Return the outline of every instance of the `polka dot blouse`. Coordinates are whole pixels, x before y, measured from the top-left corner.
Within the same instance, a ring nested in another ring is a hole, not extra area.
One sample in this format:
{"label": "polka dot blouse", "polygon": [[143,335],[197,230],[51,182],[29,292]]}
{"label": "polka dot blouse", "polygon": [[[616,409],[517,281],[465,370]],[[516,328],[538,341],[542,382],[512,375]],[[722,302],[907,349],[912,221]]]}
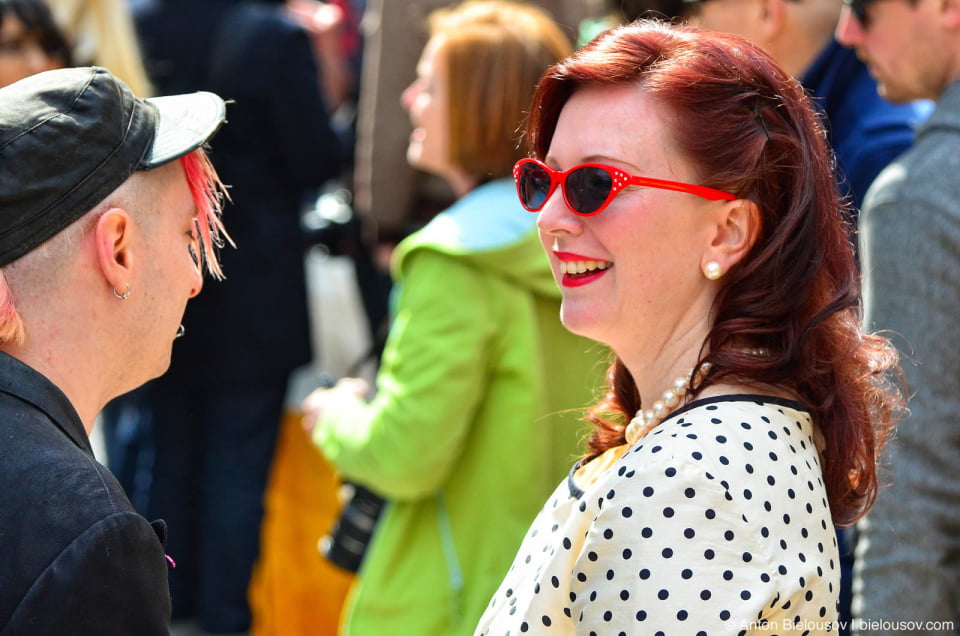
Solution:
{"label": "polka dot blouse", "polygon": [[544,634],[650,635],[809,634],[836,632],[839,582],[838,553],[809,412],[796,402],[775,398],[739,395],[697,400],[674,413],[633,447],[615,448],[575,471],[554,492],[529,530],[509,571],[482,618],[476,633],[493,635]]}

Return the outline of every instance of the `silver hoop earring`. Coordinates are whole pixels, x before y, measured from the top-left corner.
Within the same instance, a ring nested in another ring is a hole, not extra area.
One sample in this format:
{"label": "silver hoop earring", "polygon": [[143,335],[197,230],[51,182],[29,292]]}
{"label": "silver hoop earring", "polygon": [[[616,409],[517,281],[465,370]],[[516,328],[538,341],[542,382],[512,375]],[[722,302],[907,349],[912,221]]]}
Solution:
{"label": "silver hoop earring", "polygon": [[131,287],[128,282],[126,285],[127,288],[125,293],[123,294],[118,293],[114,287],[113,289],[113,293],[115,297],[122,300],[126,300],[130,296],[131,292]]}
{"label": "silver hoop earring", "polygon": [[721,265],[715,261],[710,261],[705,264],[703,272],[706,278],[710,280],[716,280],[722,277],[723,273]]}

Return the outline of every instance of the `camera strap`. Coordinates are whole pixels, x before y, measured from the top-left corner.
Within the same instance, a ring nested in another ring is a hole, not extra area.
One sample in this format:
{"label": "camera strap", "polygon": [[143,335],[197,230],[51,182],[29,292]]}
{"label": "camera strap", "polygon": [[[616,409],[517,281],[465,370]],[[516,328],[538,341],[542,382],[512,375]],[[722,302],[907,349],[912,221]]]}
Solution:
{"label": "camera strap", "polygon": [[439,530],[450,582],[450,587],[452,592],[451,615],[451,623],[457,625],[462,617],[462,602],[463,576],[457,553],[452,527],[446,505],[444,492],[442,490],[437,494],[436,501]]}

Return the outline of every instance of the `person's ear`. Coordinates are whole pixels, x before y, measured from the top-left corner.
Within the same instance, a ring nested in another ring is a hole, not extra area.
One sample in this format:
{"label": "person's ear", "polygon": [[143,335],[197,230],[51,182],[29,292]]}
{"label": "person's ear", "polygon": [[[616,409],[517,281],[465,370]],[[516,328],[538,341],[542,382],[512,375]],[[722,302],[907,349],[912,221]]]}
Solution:
{"label": "person's ear", "polygon": [[134,256],[132,246],[132,231],[133,223],[129,213],[121,208],[110,208],[97,219],[93,233],[99,267],[106,281],[112,288],[117,296],[122,298],[130,291]]}
{"label": "person's ear", "polygon": [[941,7],[944,25],[949,31],[954,33],[960,29],[960,0],[941,0]]}
{"label": "person's ear", "polygon": [[769,51],[773,44],[784,30],[787,17],[787,9],[786,2],[791,0],[757,0],[760,4],[759,19],[757,27],[759,30],[757,44]]}
{"label": "person's ear", "polygon": [[711,240],[701,259],[701,268],[707,278],[714,280],[720,278],[744,258],[759,236],[761,219],[759,210],[754,202],[744,199],[738,199],[733,201],[725,202],[713,217],[713,224],[711,228]]}

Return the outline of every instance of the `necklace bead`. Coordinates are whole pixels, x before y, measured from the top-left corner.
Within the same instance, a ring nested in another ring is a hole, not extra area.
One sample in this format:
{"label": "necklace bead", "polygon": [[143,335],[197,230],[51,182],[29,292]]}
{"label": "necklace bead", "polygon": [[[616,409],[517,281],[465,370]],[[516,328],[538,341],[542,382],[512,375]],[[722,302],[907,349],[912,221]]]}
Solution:
{"label": "necklace bead", "polygon": [[625,437],[628,444],[633,444],[660,423],[678,406],[682,403],[691,385],[701,382],[710,370],[710,363],[702,363],[696,372],[692,371],[685,377],[679,377],[674,380],[672,387],[663,392],[660,400],[655,401],[650,409],[644,410],[638,410],[634,417],[625,428]]}

